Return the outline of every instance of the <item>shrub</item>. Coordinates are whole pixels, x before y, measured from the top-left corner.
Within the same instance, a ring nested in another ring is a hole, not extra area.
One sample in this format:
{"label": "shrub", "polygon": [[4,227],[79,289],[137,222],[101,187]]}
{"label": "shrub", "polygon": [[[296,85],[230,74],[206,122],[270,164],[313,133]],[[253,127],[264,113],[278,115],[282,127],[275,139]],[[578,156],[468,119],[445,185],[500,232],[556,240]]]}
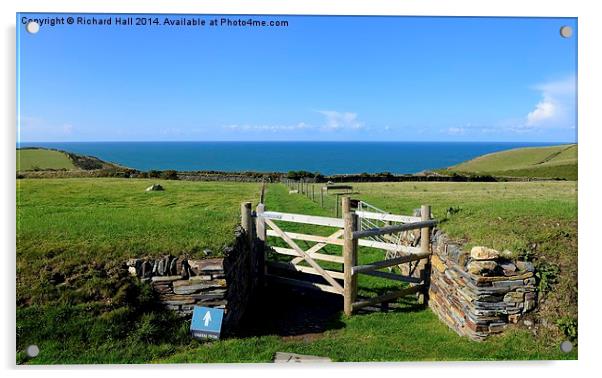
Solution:
{"label": "shrub", "polygon": [[178,180],[179,178],[177,172],[178,171],[172,170],[164,170],[166,171],[162,171],[160,175],[160,178],[168,180]]}
{"label": "shrub", "polygon": [[536,268],[536,276],[538,280],[538,288],[540,292],[544,293],[550,291],[553,287],[558,281],[560,270],[558,266],[547,262],[541,262]]}
{"label": "shrub", "polygon": [[568,339],[572,341],[577,339],[578,328],[577,323],[577,318],[572,317],[568,316],[565,316],[557,320],[556,324],[563,333]]}

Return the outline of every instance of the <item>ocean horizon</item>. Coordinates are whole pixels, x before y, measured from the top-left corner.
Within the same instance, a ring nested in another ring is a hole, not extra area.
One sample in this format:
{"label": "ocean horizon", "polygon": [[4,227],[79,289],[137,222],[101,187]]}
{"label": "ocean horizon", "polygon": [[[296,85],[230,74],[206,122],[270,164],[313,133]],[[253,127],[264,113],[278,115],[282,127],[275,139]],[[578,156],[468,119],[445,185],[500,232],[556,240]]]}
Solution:
{"label": "ocean horizon", "polygon": [[204,142],[183,142],[23,142],[17,144],[17,148],[32,147],[52,148],[84,155],[94,156],[105,161],[144,171],[153,170],[204,171],[209,170],[230,172],[239,171],[268,172],[286,172],[294,170],[302,170],[321,173],[327,175],[389,172],[395,174],[410,174],[447,167],[469,160],[481,155],[521,147],[537,147],[572,143],[518,142],[315,142],[278,142],[274,141],[258,142],[230,142],[226,141]]}

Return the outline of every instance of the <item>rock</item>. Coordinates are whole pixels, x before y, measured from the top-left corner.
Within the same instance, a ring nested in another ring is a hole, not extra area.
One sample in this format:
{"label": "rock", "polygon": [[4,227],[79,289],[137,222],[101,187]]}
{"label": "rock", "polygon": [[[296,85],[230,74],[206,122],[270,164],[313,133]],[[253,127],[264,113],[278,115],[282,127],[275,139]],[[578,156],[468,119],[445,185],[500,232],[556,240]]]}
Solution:
{"label": "rock", "polygon": [[175,276],[155,276],[151,278],[151,281],[154,282],[167,282],[180,280],[183,278],[182,277],[178,275],[173,275]]}
{"label": "rock", "polygon": [[535,269],[533,263],[524,261],[517,261],[516,263],[516,267],[521,271],[534,272]]}
{"label": "rock", "polygon": [[526,318],[523,322],[524,325],[528,327],[530,327],[534,324],[533,323],[531,320],[527,319]]}
{"label": "rock", "polygon": [[520,318],[520,314],[516,313],[518,314],[512,314],[508,316],[509,323],[510,322],[514,324],[518,323],[518,322]]}
{"label": "rock", "polygon": [[190,278],[191,276],[191,271],[187,261],[184,261],[181,265],[179,270],[182,277],[186,278]]}
{"label": "rock", "polygon": [[188,262],[190,266],[196,275],[200,275],[205,272],[212,271],[223,271],[223,258],[212,258],[214,259],[193,260],[189,260]]}
{"label": "rock", "polygon": [[165,264],[163,259],[162,259],[158,261],[157,270],[157,274],[163,276],[165,273]]}
{"label": "rock", "polygon": [[159,184],[153,184],[145,189],[146,192],[155,191],[162,191],[165,189]]}
{"label": "rock", "polygon": [[159,295],[159,298],[164,304],[169,305],[179,305],[194,304],[195,300],[189,296],[183,295],[179,295],[169,294],[167,295]]}
{"label": "rock", "polygon": [[172,275],[179,273],[177,267],[177,259],[174,258],[170,260],[169,267],[169,274]]}
{"label": "rock", "polygon": [[493,333],[497,333],[501,332],[505,330],[507,326],[507,324],[502,322],[497,322],[499,323],[491,323],[489,326],[489,332]]}
{"label": "rock", "polygon": [[526,312],[533,310],[536,306],[537,304],[537,300],[536,302],[537,297],[536,293],[532,292],[527,292],[529,293],[525,293],[525,298],[523,311]]}
{"label": "rock", "polygon": [[144,278],[148,278],[152,275],[152,271],[153,267],[151,263],[147,261],[145,261],[142,265],[142,277]]}
{"label": "rock", "polygon": [[212,279],[212,276],[209,274],[205,275],[200,275],[194,276],[189,278],[190,281],[208,281]]}
{"label": "rock", "polygon": [[513,260],[514,258],[514,253],[511,251],[506,249],[500,253],[500,257],[501,257],[508,260]]}
{"label": "rock", "polygon": [[133,258],[134,259],[129,259],[126,264],[129,267],[137,267],[141,265],[142,261],[141,259]]}
{"label": "rock", "polygon": [[446,269],[445,265],[437,255],[432,255],[431,260],[431,265],[440,272],[443,273]]}
{"label": "rock", "polygon": [[531,277],[524,280],[524,284],[530,286],[534,286],[536,284],[536,280],[535,277]]}
{"label": "rock", "polygon": [[491,272],[495,270],[497,266],[497,263],[493,261],[471,261],[467,266],[467,271],[472,274],[479,274]]}
{"label": "rock", "polygon": [[447,251],[447,255],[451,261],[456,262],[454,263],[459,263],[460,257],[463,253],[460,246],[457,244],[447,244],[446,251]]}
{"label": "rock", "polygon": [[511,262],[508,262],[500,264],[500,266],[505,276],[510,276],[515,275],[517,270],[517,266],[513,263]]}
{"label": "rock", "polygon": [[498,259],[500,255],[499,251],[489,248],[481,246],[476,246],[471,249],[470,255],[472,259],[477,260],[493,260]]}
{"label": "rock", "polygon": [[507,303],[516,303],[523,302],[525,297],[524,293],[520,292],[518,292],[512,291],[514,292],[509,292],[504,296],[503,301]]}
{"label": "rock", "polygon": [[135,267],[131,266],[128,267],[128,272],[133,276],[137,276],[137,272]]}

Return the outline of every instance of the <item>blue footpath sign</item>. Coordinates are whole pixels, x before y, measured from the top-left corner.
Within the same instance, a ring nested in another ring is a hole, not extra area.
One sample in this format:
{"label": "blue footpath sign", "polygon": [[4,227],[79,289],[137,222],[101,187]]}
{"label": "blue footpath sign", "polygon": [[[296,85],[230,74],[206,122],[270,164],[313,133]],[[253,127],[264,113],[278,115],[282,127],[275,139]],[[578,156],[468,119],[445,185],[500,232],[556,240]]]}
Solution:
{"label": "blue footpath sign", "polygon": [[221,327],[223,318],[224,310],[222,309],[194,306],[191,325],[191,333],[194,338],[201,339],[219,339],[221,331]]}

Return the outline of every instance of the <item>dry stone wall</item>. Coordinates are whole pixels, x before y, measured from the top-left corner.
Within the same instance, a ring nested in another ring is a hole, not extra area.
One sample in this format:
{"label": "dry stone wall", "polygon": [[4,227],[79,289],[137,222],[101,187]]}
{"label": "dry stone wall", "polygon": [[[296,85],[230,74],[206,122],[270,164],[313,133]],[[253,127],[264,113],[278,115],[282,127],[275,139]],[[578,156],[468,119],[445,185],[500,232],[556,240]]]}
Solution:
{"label": "dry stone wall", "polygon": [[166,308],[175,311],[183,316],[191,316],[194,306],[212,307],[224,309],[224,327],[228,330],[235,329],[243,315],[259,284],[262,270],[259,265],[258,255],[261,247],[258,240],[251,242],[242,228],[237,228],[233,244],[224,249],[224,257],[201,259],[188,258],[187,256],[165,256],[161,258],[137,258],[131,259],[127,262],[129,273],[150,284],[158,299]]}
{"label": "dry stone wall", "polygon": [[474,340],[483,340],[491,334],[503,331],[512,323],[517,323],[524,314],[534,309],[537,301],[536,283],[533,266],[530,262],[512,261],[510,254],[483,247],[474,247],[470,252],[464,251],[460,245],[449,240],[446,234],[436,229],[432,236],[432,249],[429,294],[429,305],[442,321],[459,334],[467,336]]}

